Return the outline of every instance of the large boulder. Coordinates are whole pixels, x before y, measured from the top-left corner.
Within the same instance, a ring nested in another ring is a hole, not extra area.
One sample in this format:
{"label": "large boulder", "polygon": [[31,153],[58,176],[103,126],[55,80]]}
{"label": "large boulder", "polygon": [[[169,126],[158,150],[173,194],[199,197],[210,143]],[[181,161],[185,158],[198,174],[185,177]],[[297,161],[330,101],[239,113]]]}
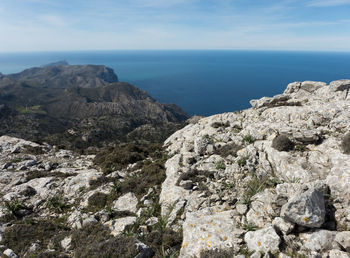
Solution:
{"label": "large boulder", "polygon": [[326,210],[325,209],[325,201],[323,195],[321,191],[315,188],[312,188],[307,191],[290,199],[282,208],[281,212],[281,216],[287,220],[302,226],[313,228],[319,228],[325,221]]}

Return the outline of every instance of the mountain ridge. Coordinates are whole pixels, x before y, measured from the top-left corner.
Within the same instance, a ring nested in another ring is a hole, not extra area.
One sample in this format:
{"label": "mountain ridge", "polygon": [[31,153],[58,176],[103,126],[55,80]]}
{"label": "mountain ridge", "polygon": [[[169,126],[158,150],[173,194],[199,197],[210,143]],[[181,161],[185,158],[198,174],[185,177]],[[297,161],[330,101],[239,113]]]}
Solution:
{"label": "mountain ridge", "polygon": [[[167,123],[181,123],[189,117],[181,108],[175,105],[159,103],[144,91],[130,84],[123,82],[119,82],[117,76],[112,69],[99,65],[68,65],[60,62],[49,66],[30,68],[16,74],[4,75],[0,78],[0,104],[7,105],[7,117],[2,116],[0,120],[4,125],[0,130],[0,134],[7,134],[32,140],[47,140],[52,143],[51,134],[58,134],[54,139],[60,139],[59,134],[63,134],[68,130],[74,128],[77,133],[75,141],[81,141],[81,137],[95,130],[99,121],[103,120],[104,131],[100,132],[100,138],[84,144],[84,146],[99,144],[97,141],[119,140],[138,127],[145,124],[152,124],[160,128]],[[18,125],[23,121],[20,126],[11,127],[9,122]],[[84,123],[86,119],[90,119],[89,123]],[[63,143],[68,146],[69,142]],[[33,128],[36,133],[33,135]],[[8,116],[12,116],[9,121]]]}

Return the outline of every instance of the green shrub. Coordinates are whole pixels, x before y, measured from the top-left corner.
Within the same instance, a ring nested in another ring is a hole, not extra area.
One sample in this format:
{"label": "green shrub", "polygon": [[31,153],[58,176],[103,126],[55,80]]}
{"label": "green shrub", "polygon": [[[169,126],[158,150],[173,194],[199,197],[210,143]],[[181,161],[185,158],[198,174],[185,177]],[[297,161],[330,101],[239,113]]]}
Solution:
{"label": "green shrub", "polygon": [[218,162],[216,165],[216,169],[220,170],[224,170],[226,168],[225,163],[221,161],[222,162]]}
{"label": "green shrub", "polygon": [[285,135],[280,135],[276,137],[275,137],[272,142],[272,147],[277,150],[280,151],[290,151],[294,149],[294,143]]}
{"label": "green shrub", "polygon": [[54,211],[58,213],[62,213],[63,212],[69,208],[70,208],[70,205],[68,205],[67,200],[63,200],[65,199],[61,196],[54,196],[48,199],[47,206],[49,209]]}
{"label": "green shrub", "polygon": [[93,225],[84,227],[78,230],[73,231],[71,244],[73,249],[75,250],[74,255],[76,257],[98,257],[125,258],[134,257],[138,255],[138,251],[135,245],[136,239],[132,237],[127,237],[123,236],[115,237],[111,235],[109,229],[101,224],[98,223]]}
{"label": "green shrub", "polygon": [[237,164],[241,167],[245,166],[247,162],[248,158],[249,157],[244,157],[240,158],[237,162]]}
{"label": "green shrub", "polygon": [[215,152],[215,154],[219,155],[225,158],[226,157],[230,155],[234,157],[237,155],[238,150],[242,149],[242,146],[240,145],[234,144],[236,143],[231,143],[218,148]]}
{"label": "green shrub", "polygon": [[6,212],[7,210],[8,215],[10,215],[19,218],[17,217],[21,217],[24,215],[20,212],[23,210],[28,210],[29,212],[29,208],[21,201],[16,199],[15,200],[9,201],[4,201]]}
{"label": "green shrub", "polygon": [[230,126],[230,123],[227,121],[226,123],[220,122],[215,122],[210,125],[214,128],[226,128]]}
{"label": "green shrub", "polygon": [[249,144],[255,143],[254,142],[255,140],[253,136],[251,135],[246,135],[243,139],[243,141]]}
{"label": "green shrub", "polygon": [[105,194],[100,192],[96,192],[88,198],[88,210],[93,211],[97,211],[102,209],[106,206],[108,198],[109,197]]}
{"label": "green shrub", "polygon": [[[63,225],[56,223],[52,220],[42,220],[28,219],[26,220],[22,220],[16,223],[11,226],[6,228],[2,235],[3,239],[2,244],[12,249],[15,253],[21,257],[24,257],[24,254],[35,240],[40,242],[40,247],[46,249],[48,244],[51,243],[56,250],[61,250],[62,248],[60,242],[66,235],[69,229]],[[39,249],[37,253],[43,252],[43,249]]]}

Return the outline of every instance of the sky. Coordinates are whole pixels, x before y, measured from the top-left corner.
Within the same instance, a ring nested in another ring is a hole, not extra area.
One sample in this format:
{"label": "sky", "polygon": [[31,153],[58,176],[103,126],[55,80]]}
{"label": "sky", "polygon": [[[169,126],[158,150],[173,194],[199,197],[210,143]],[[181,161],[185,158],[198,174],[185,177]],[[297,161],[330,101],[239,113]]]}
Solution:
{"label": "sky", "polygon": [[350,0],[0,0],[0,52],[45,51],[89,50],[160,49],[219,49],[272,50],[333,51],[350,51]]}

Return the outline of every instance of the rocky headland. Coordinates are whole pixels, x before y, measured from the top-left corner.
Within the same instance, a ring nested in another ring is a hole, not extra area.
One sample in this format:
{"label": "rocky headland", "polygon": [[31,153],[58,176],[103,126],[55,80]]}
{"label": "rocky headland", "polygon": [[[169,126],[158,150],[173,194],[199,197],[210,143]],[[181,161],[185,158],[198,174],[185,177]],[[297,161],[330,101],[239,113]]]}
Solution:
{"label": "rocky headland", "polygon": [[11,257],[207,257],[350,257],[350,111],[349,98],[350,80],[339,80],[329,84],[318,82],[296,82],[289,84],[283,94],[251,101],[252,108],[189,121],[188,125],[171,135],[162,146],[155,144],[142,145],[128,144],[112,149],[104,149],[92,155],[83,155],[45,143],[37,143],[4,135],[0,137],[0,189],[1,203],[0,252]]}
{"label": "rocky headland", "polygon": [[171,133],[178,129],[180,124],[189,117],[182,109],[175,105],[159,103],[145,92],[130,84],[118,81],[118,77],[113,70],[102,65],[69,65],[65,62],[58,62],[47,66],[31,68],[19,73],[0,76],[0,135],[9,135],[37,142],[45,142],[71,149],[85,149],[89,147],[100,147],[137,140],[156,141],[163,141]]}

